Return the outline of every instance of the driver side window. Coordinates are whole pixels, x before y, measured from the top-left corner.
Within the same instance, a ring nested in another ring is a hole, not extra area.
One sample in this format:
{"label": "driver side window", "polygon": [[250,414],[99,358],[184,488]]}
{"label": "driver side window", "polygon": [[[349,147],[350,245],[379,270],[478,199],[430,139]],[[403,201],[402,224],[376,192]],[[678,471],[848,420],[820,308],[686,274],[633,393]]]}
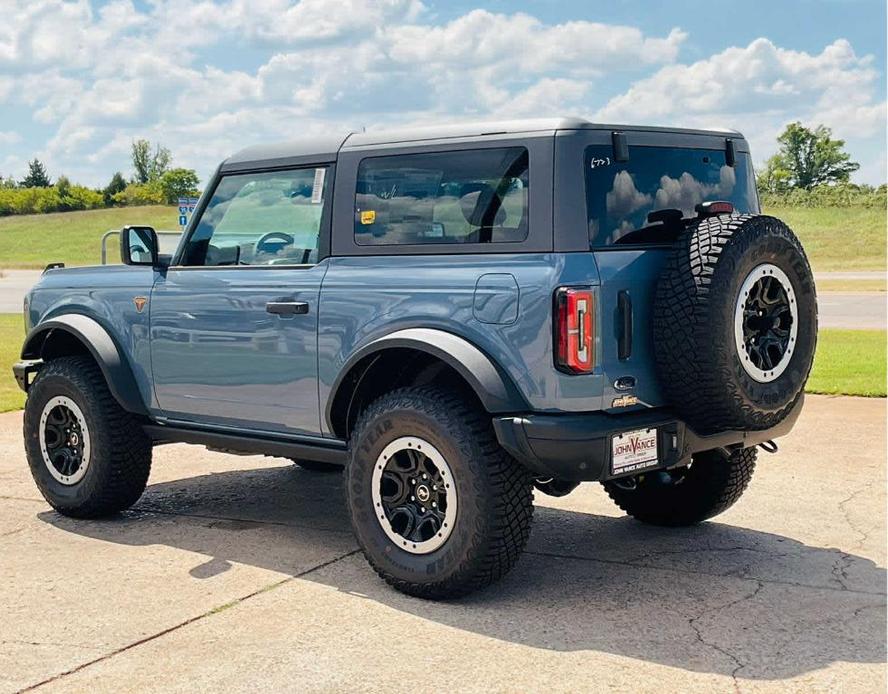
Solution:
{"label": "driver side window", "polygon": [[221,179],[185,247],[182,266],[292,265],[316,263],[327,170],[324,166],[296,170],[227,175]]}

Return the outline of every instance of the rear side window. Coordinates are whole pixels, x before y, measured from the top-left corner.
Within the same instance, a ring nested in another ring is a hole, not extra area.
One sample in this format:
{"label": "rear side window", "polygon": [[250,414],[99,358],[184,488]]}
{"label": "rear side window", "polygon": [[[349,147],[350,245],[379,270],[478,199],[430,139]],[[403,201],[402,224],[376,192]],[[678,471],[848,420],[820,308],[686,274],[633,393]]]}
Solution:
{"label": "rear side window", "polygon": [[363,159],[358,168],[354,223],[355,242],[360,245],[400,245],[522,242],[528,235],[528,151],[523,146],[394,156]]}
{"label": "rear side window", "polygon": [[[589,146],[585,154],[586,190],[590,245],[599,246],[617,243],[655,243],[659,240],[669,241],[681,220],[696,217],[695,206],[703,201],[722,200],[731,202],[738,212],[758,212],[758,206],[748,154],[737,152],[734,167],[727,166],[724,150],[631,146],[629,162],[615,162],[611,146]],[[671,215],[654,215],[652,219],[647,216],[660,210],[678,210]]]}

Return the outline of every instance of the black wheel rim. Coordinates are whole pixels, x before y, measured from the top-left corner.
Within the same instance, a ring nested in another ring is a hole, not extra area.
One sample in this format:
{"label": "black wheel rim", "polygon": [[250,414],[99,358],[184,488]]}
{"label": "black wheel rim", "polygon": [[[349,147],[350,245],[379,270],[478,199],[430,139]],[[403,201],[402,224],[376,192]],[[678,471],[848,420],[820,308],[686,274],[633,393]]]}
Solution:
{"label": "black wheel rim", "polygon": [[779,267],[771,263],[763,263],[750,271],[740,287],[735,305],[733,330],[737,355],[743,368],[752,379],[761,383],[769,383],[779,378],[790,365],[799,332],[798,320],[799,312],[794,289],[788,275]]}
{"label": "black wheel rim", "polygon": [[439,451],[429,442],[417,437],[402,437],[387,445],[376,462],[373,478],[373,501],[381,526],[390,539],[407,552],[421,554],[433,551],[443,545],[453,529],[457,503],[455,484],[451,470]]}
{"label": "black wheel rim", "polygon": [[754,366],[763,371],[771,371],[780,363],[786,354],[789,346],[791,326],[793,322],[788,293],[782,284],[776,277],[768,275],[760,278],[752,285],[743,307],[743,336],[745,349]]}
{"label": "black wheel rim", "polygon": [[71,477],[80,469],[84,459],[84,438],[82,428],[75,414],[66,405],[57,405],[50,410],[44,426],[44,432],[47,454],[50,463],[62,476]]}
{"label": "black wheel rim", "polygon": [[90,456],[90,437],[82,411],[74,401],[66,396],[56,396],[46,403],[41,414],[39,426],[39,442],[44,463],[51,476],[64,485],[73,485],[80,481],[86,472]]}
{"label": "black wheel rim", "polygon": [[390,457],[382,474],[381,491],[383,509],[394,531],[402,537],[412,543],[424,542],[432,538],[443,528],[447,507],[447,491],[444,478],[431,460],[418,450],[403,450]]}

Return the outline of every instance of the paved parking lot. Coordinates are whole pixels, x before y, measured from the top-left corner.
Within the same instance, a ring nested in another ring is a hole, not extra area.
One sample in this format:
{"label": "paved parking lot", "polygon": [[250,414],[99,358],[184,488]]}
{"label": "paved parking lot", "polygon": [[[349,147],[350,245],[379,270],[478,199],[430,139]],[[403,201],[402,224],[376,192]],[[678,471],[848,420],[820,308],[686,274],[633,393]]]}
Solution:
{"label": "paved parking lot", "polygon": [[136,509],[108,522],[72,521],[50,511],[30,481],[20,446],[21,413],[0,414],[0,691],[275,691],[604,691],[886,691],[886,635],[885,400],[811,397],[800,422],[777,456],[760,455],[760,467],[744,500],[717,520],[691,529],[650,529],[621,516],[597,485],[586,485],[563,500],[537,496],[537,518],[528,553],[505,582],[460,602],[437,604],[408,598],[390,590],[365,565],[348,530],[338,476],[304,472],[279,459],[227,456],[179,445],[157,449],[150,487]]}

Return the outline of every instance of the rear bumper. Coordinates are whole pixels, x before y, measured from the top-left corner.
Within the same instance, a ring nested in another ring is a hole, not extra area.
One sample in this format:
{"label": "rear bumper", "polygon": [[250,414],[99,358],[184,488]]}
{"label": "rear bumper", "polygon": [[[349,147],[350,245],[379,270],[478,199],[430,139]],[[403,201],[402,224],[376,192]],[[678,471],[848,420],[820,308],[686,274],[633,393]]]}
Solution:
{"label": "rear bumper", "polygon": [[615,415],[601,412],[576,415],[556,415],[536,414],[496,417],[493,424],[499,442],[511,455],[539,476],[554,477],[570,481],[595,481],[636,474],[632,472],[614,476],[611,471],[611,439],[615,435],[640,429],[657,428],[658,464],[645,470],[666,469],[684,464],[693,453],[719,448],[745,448],[783,436],[793,428],[805,401],[803,396],[781,424],[770,429],[755,431],[726,431],[708,435],[698,434],[666,408]]}

